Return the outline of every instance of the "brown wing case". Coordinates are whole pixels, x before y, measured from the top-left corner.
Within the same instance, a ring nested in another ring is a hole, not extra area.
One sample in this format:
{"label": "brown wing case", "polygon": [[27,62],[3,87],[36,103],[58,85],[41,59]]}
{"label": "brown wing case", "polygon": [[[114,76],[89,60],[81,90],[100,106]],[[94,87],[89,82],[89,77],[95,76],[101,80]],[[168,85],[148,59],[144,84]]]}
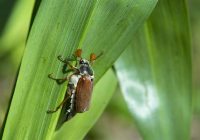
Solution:
{"label": "brown wing case", "polygon": [[90,101],[92,93],[93,87],[93,83],[90,77],[88,76],[82,76],[79,80],[77,84],[77,86],[75,96],[75,110],[77,113],[81,113],[87,111],[89,109]]}

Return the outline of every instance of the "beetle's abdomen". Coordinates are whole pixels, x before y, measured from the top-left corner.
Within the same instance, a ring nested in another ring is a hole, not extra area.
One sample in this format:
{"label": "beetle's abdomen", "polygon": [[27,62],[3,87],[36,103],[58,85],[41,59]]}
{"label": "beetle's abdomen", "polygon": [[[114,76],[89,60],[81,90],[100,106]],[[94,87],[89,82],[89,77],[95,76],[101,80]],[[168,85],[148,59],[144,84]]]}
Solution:
{"label": "beetle's abdomen", "polygon": [[67,106],[67,111],[69,115],[74,112],[75,97],[75,94],[78,81],[79,81],[80,75],[72,75],[69,80],[69,82],[67,88],[67,94],[71,95],[70,96],[70,100],[68,108]]}

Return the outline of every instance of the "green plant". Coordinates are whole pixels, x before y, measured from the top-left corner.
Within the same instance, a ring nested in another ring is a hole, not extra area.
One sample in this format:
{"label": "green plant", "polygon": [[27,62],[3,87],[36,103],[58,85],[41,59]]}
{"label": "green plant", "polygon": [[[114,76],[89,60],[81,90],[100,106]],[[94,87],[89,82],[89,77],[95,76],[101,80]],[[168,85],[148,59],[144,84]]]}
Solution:
{"label": "green plant", "polygon": [[[103,0],[99,1],[95,0],[83,0],[79,1],[69,0],[50,1],[42,0],[33,21],[27,42],[14,94],[3,134],[3,140],[14,139],[82,139],[98,118],[109,101],[116,87],[117,80],[112,70],[106,72],[115,62],[119,58],[115,65],[115,69],[125,98],[130,110],[143,138],[147,140],[166,140],[189,139],[189,133],[191,117],[191,63],[190,38],[186,5],[185,1],[176,0],[172,1],[166,0],[160,1],[149,19],[142,28],[144,22],[148,17],[157,3],[157,0]],[[80,115],[63,125],[59,130],[55,130],[57,122],[59,116],[59,112],[51,115],[45,113],[48,108],[54,108],[63,99],[67,85],[58,85],[46,77],[50,73],[54,73],[56,77],[61,77],[66,76],[61,73],[62,65],[57,59],[58,54],[69,58],[77,48],[83,48],[83,58],[87,58],[92,51],[97,54],[102,51],[104,52],[103,56],[94,65],[96,83],[93,97],[91,111]],[[135,35],[136,30],[141,27],[137,34]],[[120,58],[119,57],[123,50],[124,52]]]}

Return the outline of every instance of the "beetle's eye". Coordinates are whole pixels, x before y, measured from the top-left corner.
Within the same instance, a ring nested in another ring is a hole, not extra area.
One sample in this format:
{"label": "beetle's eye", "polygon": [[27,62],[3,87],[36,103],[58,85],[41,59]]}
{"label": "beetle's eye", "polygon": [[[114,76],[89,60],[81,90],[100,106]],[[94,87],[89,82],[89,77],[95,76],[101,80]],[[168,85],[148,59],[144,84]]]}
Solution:
{"label": "beetle's eye", "polygon": [[79,63],[82,64],[85,62],[82,60],[81,59]]}

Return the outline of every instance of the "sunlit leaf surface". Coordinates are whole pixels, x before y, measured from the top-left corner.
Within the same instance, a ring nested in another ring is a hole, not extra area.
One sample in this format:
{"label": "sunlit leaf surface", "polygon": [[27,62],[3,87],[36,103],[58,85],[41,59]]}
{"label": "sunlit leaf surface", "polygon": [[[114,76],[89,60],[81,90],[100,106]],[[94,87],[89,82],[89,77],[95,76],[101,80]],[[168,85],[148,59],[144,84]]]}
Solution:
{"label": "sunlit leaf surface", "polygon": [[190,127],[192,99],[191,84],[191,57],[190,38],[188,26],[187,12],[185,4],[185,1],[175,0],[176,1],[164,0],[159,2],[155,10],[148,21],[144,26],[144,28],[139,31],[133,42],[123,54],[115,65],[124,97],[137,125],[142,137],[146,140],[189,140],[190,136]]}

